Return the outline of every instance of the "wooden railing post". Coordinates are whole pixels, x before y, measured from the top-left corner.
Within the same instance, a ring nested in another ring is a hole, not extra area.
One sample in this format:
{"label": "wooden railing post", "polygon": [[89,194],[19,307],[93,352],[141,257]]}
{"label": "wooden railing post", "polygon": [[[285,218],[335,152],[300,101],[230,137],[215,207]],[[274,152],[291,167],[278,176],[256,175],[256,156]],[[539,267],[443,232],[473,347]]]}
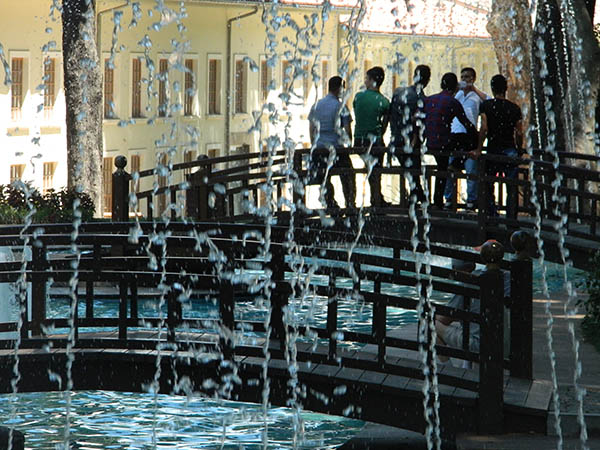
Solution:
{"label": "wooden railing post", "polygon": [[511,245],[516,250],[517,258],[511,263],[510,312],[510,376],[533,379],[532,366],[533,315],[532,282],[532,263],[529,253],[529,249],[532,244],[532,237],[524,231],[517,231],[511,235]]}
{"label": "wooden railing post", "polygon": [[337,325],[338,303],[336,292],[336,277],[331,273],[329,276],[327,316],[327,329],[329,340],[329,359],[333,361],[337,356]]}
{"label": "wooden railing post", "polygon": [[127,283],[125,279],[119,281],[119,307],[118,330],[118,338],[121,340],[126,340],[127,338],[127,287]]}
{"label": "wooden railing post", "polygon": [[167,325],[168,331],[167,338],[168,342],[176,342],[176,329],[177,325],[181,322],[182,316],[182,308],[178,298],[182,290],[175,288],[177,287],[172,286],[168,294],[167,301]]}
{"label": "wooden railing post", "polygon": [[[32,336],[43,336],[42,324],[46,317],[47,280],[43,273],[48,269],[47,250],[41,241],[37,240],[31,247],[32,251],[32,269],[34,273],[32,275],[31,310],[32,323],[31,324],[31,330]],[[25,305],[28,303],[25,299]]]}
{"label": "wooden railing post", "polygon": [[293,202],[296,207],[298,207],[299,203],[304,203],[303,201],[305,189],[304,181],[302,175],[302,153],[299,151],[295,151],[293,157],[293,169],[295,174],[294,177],[292,193],[293,197]]}
{"label": "wooden railing post", "polygon": [[287,329],[284,318],[284,312],[288,303],[288,293],[278,288],[277,283],[285,282],[284,278],[285,272],[284,249],[280,246],[275,247],[271,246],[272,259],[269,265],[271,269],[272,273],[271,277],[273,289],[271,293],[271,325],[273,336],[276,340],[279,340],[282,349],[285,345],[287,333]]}
{"label": "wooden railing post", "polygon": [[[385,364],[386,348],[386,337],[387,307],[385,301],[381,299],[377,299],[373,305],[372,334],[373,337],[377,343],[378,349],[378,362],[381,367]],[[381,294],[381,281],[377,278],[374,282],[374,294]]]}
{"label": "wooden railing post", "polygon": [[116,170],[112,175],[112,222],[125,222],[129,220],[129,184],[131,177],[129,173],[124,170],[127,164],[127,157],[120,155],[115,158],[114,164],[117,168]]}
{"label": "wooden railing post", "polygon": [[220,334],[220,345],[224,362],[225,361],[232,361],[234,354],[234,344],[233,335],[235,330],[234,313],[234,292],[233,285],[229,279],[221,278],[220,280],[219,297],[219,309],[221,325]]}
{"label": "wooden railing post", "polygon": [[503,341],[503,328],[504,288],[503,275],[498,265],[503,258],[504,250],[502,245],[495,241],[488,241],[482,246],[481,256],[487,267],[485,272],[480,275],[480,312],[481,316],[480,337],[479,402],[479,432],[483,434],[495,434],[503,432],[503,386],[504,382],[503,373],[504,348]]}
{"label": "wooden railing post", "polygon": [[[210,164],[201,165],[198,171],[189,175],[188,182],[190,183],[190,187],[186,192],[186,202],[187,216],[193,218],[201,220],[209,218],[209,210],[208,206],[209,196],[208,184],[207,184],[212,168]],[[208,159],[208,155],[199,155],[197,159],[200,161]]]}
{"label": "wooden railing post", "polygon": [[483,243],[487,238],[486,224],[489,211],[489,205],[490,201],[489,196],[491,196],[491,188],[486,180],[487,174],[487,163],[485,155],[480,155],[477,164],[477,175],[478,203],[477,226],[478,232],[478,241]]}

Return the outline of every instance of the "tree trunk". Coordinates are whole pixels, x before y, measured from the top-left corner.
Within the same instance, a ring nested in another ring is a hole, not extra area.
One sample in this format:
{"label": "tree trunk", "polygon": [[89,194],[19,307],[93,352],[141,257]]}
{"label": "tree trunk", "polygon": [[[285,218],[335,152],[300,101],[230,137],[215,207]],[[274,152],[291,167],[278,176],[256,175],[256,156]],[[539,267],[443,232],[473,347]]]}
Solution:
{"label": "tree trunk", "polygon": [[545,151],[566,150],[565,124],[563,118],[567,90],[566,81],[568,77],[570,61],[569,52],[564,50],[563,43],[566,39],[562,31],[560,9],[556,0],[543,0],[538,3],[532,46],[533,59],[532,63],[533,71],[536,75],[533,80],[532,89],[532,108],[533,108],[531,137],[533,138],[533,147]]}
{"label": "tree trunk", "polygon": [[525,130],[528,126],[530,110],[531,74],[531,60],[530,53],[531,49],[532,31],[528,0],[493,0],[487,27],[492,39],[497,58],[500,71],[508,80],[509,88],[506,97],[521,107],[523,112]]}
{"label": "tree trunk", "polygon": [[62,24],[63,32],[64,83],[66,103],[68,186],[80,189],[90,195],[94,201],[96,217],[102,215],[102,89],[102,75],[96,43],[96,27],[95,0],[63,0]]}
{"label": "tree trunk", "polygon": [[572,151],[580,153],[595,154],[594,136],[596,123],[595,114],[600,86],[600,47],[596,39],[593,26],[593,13],[590,17],[587,7],[594,3],[583,0],[572,0],[572,9],[579,12],[573,15],[567,10],[561,10],[562,21],[567,31],[571,61],[572,61],[568,82],[570,106],[564,116],[566,121],[572,116],[571,121],[573,129]]}

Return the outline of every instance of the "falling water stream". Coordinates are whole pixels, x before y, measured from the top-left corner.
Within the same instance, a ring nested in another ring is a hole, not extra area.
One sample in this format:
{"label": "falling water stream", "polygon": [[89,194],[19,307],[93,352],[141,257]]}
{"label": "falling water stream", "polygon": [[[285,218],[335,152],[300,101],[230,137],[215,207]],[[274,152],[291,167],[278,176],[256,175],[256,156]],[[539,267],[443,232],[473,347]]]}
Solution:
{"label": "falling water stream", "polygon": [[[294,140],[290,112],[298,102],[314,102],[315,98],[300,100],[294,89],[294,82],[308,76],[316,88],[322,81],[313,69],[317,63],[332,5],[326,1],[315,14],[304,16],[304,23],[298,23],[280,7],[278,2],[264,4],[261,18],[267,37],[264,44],[268,64],[273,68],[284,52],[286,59],[312,58],[309,70],[295,62],[285,75],[289,81],[279,96],[286,110],[284,119],[279,119],[276,104],[265,101],[260,112],[253,113],[254,123],[248,134],[257,133],[267,162],[265,183],[261,188],[266,201],[260,205],[257,198],[245,200],[244,209],[263,219],[264,233],[245,234],[244,239],[259,241],[262,247],[258,260],[263,264],[260,271],[239,273],[228,266],[227,255],[212,242],[209,234],[195,234],[197,250],[207,248],[219,281],[254,285],[260,293],[254,301],[256,309],[264,311],[265,337],[262,350],[264,358],[261,377],[263,387],[260,417],[252,416],[253,421],[262,422],[259,441],[264,449],[269,448],[269,428],[273,426],[268,369],[270,360],[271,314],[275,284],[274,251],[271,240],[277,211],[289,211],[288,230],[281,251],[292,272],[283,274],[294,292],[284,312],[284,325],[289,329],[283,349],[291,377],[289,407],[292,411],[292,448],[304,448],[306,425],[302,402],[305,395],[298,382],[297,341],[300,337],[299,328],[309,323],[317,304],[313,284],[318,267],[317,258],[310,262],[301,256],[303,248],[295,239],[296,215],[311,210],[304,201],[293,203],[294,193],[305,194],[307,188],[294,171],[293,154],[299,143]],[[429,202],[420,205],[424,236],[419,237],[419,210],[415,196],[410,196],[408,213],[413,225],[411,241],[417,280],[415,295],[419,298],[417,314],[419,322],[419,355],[423,364],[423,405],[428,449],[441,449],[437,355],[435,347],[436,336],[432,290]],[[167,299],[177,288],[166,283],[167,238],[171,235],[168,229],[172,209],[183,218],[184,203],[181,197],[173,204],[168,190],[164,195],[168,200],[165,210],[153,220],[154,230],[149,234],[146,252],[151,262],[151,270],[162,272],[155,310],[159,319],[154,378],[147,388],[147,394],[152,396],[151,420],[152,426],[150,448],[160,448],[165,398],[159,394],[163,352],[175,349],[163,343],[165,322],[164,309]],[[79,420],[71,402],[78,401],[79,394],[71,391],[77,316],[80,251],[77,244],[81,222],[81,211],[76,201],[71,238],[72,276],[69,282],[70,307],[66,359],[66,380],[57,379],[65,388],[62,448],[69,449],[72,441],[71,423]],[[555,177],[553,181],[556,221],[560,253],[564,267],[563,276],[569,299],[565,306],[565,316],[573,316],[576,312],[574,301],[576,294],[567,272],[570,266],[569,253],[565,247],[567,214],[564,207],[565,198],[558,196],[562,178],[558,171],[559,159],[554,140],[556,118],[549,99],[552,93],[544,85],[545,107],[551,144],[546,151],[554,157]],[[171,185],[173,178],[172,166],[182,145],[180,136],[185,135],[193,146],[198,132],[173,119],[169,133],[155,143],[161,151],[157,158],[153,188],[157,194],[163,178]],[[366,13],[367,2],[360,0],[351,12],[342,57],[339,63],[341,75],[352,83],[360,73],[359,69],[349,70],[351,56],[358,62],[360,40],[359,25]],[[353,241],[346,246],[348,277],[357,285],[361,275],[352,262],[354,252],[360,250],[366,218],[364,192],[376,161],[370,154],[372,145],[363,159],[367,171],[363,187],[363,199],[358,210]],[[135,29],[145,13],[139,2],[128,2],[113,12],[113,28],[109,64],[114,66],[115,56],[124,49],[119,40],[124,12],[129,7],[132,17],[129,27]],[[184,21],[186,15],[185,3],[181,2],[177,11],[170,10],[163,0],[156,0],[154,8],[157,15],[173,17],[180,35],[172,40],[173,54],[180,62],[187,49]],[[532,162],[529,166],[533,207],[537,213],[535,233],[545,295],[549,298],[542,233],[542,215]],[[548,340],[554,389],[555,423],[559,450],[563,444],[552,328],[554,320],[548,300],[546,307]],[[579,386],[581,371],[578,341],[571,321],[569,328],[575,360],[573,383],[576,388],[582,447],[586,448],[587,434],[583,411],[584,389]],[[154,97],[153,86],[160,78],[151,55],[154,46],[151,35],[143,32],[138,42],[148,76],[145,80],[148,98]],[[30,238],[24,233],[31,229],[34,206],[28,201],[29,212],[22,232],[23,242],[21,277],[17,283],[18,306],[22,311],[27,301],[26,256]],[[10,415],[7,424],[15,423],[17,415],[17,385],[20,378],[18,353],[21,342],[22,316],[18,313]],[[287,193],[275,201],[276,151],[285,149]],[[137,242],[142,233],[138,200],[134,192],[130,192],[129,201],[135,216],[130,232],[130,242]],[[236,382],[233,375],[215,381],[220,401],[227,400]],[[265,114],[274,125],[284,124],[282,132],[263,137],[259,121]],[[560,4],[569,37],[575,36],[570,2],[562,0]],[[185,393],[188,404],[196,400],[185,380],[174,373],[176,382],[172,393]],[[323,227],[332,226],[343,219],[349,229],[351,220],[327,214],[324,209],[316,209]],[[295,39],[287,42],[294,50],[281,50],[279,31],[287,27],[295,32]],[[573,103],[568,93],[564,93],[569,111],[586,106],[581,96]],[[231,425],[225,416],[222,420],[221,446],[225,445]],[[349,296],[358,314],[364,305],[357,291]],[[210,206],[215,206],[217,196],[223,194],[224,187],[215,185],[215,192],[210,194]],[[0,58],[10,84],[10,70],[0,43]],[[542,41],[535,43],[543,68],[546,57]],[[235,330],[220,329],[220,334],[236,343]],[[148,126],[153,125],[159,114],[148,106]],[[411,193],[417,182],[410,173],[406,177]],[[335,150],[328,159],[326,174],[332,169],[335,159]],[[176,300],[185,303],[192,295],[183,291]],[[232,361],[220,361],[235,374],[237,369]],[[173,68],[185,74],[190,70],[179,62]],[[168,110],[176,114],[182,105],[171,103]],[[173,84],[173,94],[179,94],[182,88],[176,80]],[[252,71],[258,70],[257,63],[246,57]],[[132,184],[138,184],[140,173],[132,173]],[[338,386],[333,395],[344,395],[344,386]],[[120,128],[132,125],[131,121],[119,120]],[[319,201],[324,204],[324,181],[320,191]],[[158,32],[163,25],[159,20],[151,28]],[[325,248],[338,244],[319,242],[318,246]],[[429,198],[429,184],[424,183],[425,197]],[[267,88],[267,94],[276,89],[272,82]],[[421,177],[425,180],[425,165],[421,164]],[[351,405],[347,411],[349,415],[359,405]],[[420,244],[425,246],[425,253],[417,251]],[[573,146],[573,137],[569,133],[567,141]],[[565,44],[557,43],[563,51],[567,52]],[[530,142],[527,151],[533,156]],[[348,90],[345,100],[352,94]]]}

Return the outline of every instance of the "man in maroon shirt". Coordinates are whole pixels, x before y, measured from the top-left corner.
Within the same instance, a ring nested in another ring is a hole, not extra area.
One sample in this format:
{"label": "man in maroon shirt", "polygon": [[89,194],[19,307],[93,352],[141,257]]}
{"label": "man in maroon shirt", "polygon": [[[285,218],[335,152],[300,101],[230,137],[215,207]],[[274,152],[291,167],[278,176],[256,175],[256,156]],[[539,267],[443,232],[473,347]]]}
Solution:
{"label": "man in maroon shirt", "polygon": [[[448,168],[450,145],[451,124],[455,116],[472,136],[478,135],[475,127],[468,119],[461,104],[454,96],[458,89],[458,79],[454,73],[445,73],[441,81],[441,92],[426,98],[424,106],[425,120],[425,134],[428,151],[433,153],[436,160],[438,172],[446,172]],[[444,200],[443,196],[446,182],[446,176],[436,175],[434,198],[433,205],[442,210]]]}

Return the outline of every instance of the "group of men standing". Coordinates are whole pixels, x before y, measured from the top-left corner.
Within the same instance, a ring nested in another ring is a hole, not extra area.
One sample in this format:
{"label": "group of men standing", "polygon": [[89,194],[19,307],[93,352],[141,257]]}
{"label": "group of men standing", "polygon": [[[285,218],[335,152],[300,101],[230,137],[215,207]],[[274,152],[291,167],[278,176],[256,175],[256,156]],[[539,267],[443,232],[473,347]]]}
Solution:
{"label": "group of men standing", "polygon": [[[381,191],[381,173],[371,169],[382,166],[385,153],[395,156],[403,167],[410,170],[407,175],[414,201],[422,202],[426,199],[420,182],[421,160],[424,152],[434,155],[439,172],[464,169],[468,175],[466,209],[475,209],[477,200],[477,181],[473,178],[477,171],[477,161],[487,137],[487,153],[513,157],[518,155],[523,140],[521,108],[506,99],[507,83],[505,76],[495,75],[491,81],[492,98],[475,87],[476,71],[471,67],[462,68],[460,84],[454,73],[445,73],[441,80],[441,92],[427,97],[423,91],[431,79],[430,67],[420,64],[414,71],[414,85],[395,89],[391,102],[379,91],[386,75],[382,67],[373,67],[365,73],[365,89],[355,95],[353,106],[355,119],[354,136],[354,147],[363,147],[371,157],[364,158],[370,168],[368,178],[371,194],[371,205],[377,207],[388,206]],[[314,149],[311,159],[311,168],[314,182],[325,183],[324,201],[329,208],[335,206],[332,185],[327,174],[327,167],[352,168],[352,163],[347,153],[337,154],[335,150],[352,141],[352,115],[342,101],[344,82],[340,76],[329,79],[329,94],[314,105],[309,116],[311,141]],[[455,179],[437,175],[433,199],[433,207],[441,209],[451,207]],[[354,176],[341,176],[341,182],[347,208],[355,207],[356,183]],[[500,173],[509,178],[516,178],[517,166],[513,164],[488,164],[488,173]],[[383,138],[389,123],[391,130],[390,146],[386,148]],[[462,156],[452,157],[452,152],[464,152]]]}

